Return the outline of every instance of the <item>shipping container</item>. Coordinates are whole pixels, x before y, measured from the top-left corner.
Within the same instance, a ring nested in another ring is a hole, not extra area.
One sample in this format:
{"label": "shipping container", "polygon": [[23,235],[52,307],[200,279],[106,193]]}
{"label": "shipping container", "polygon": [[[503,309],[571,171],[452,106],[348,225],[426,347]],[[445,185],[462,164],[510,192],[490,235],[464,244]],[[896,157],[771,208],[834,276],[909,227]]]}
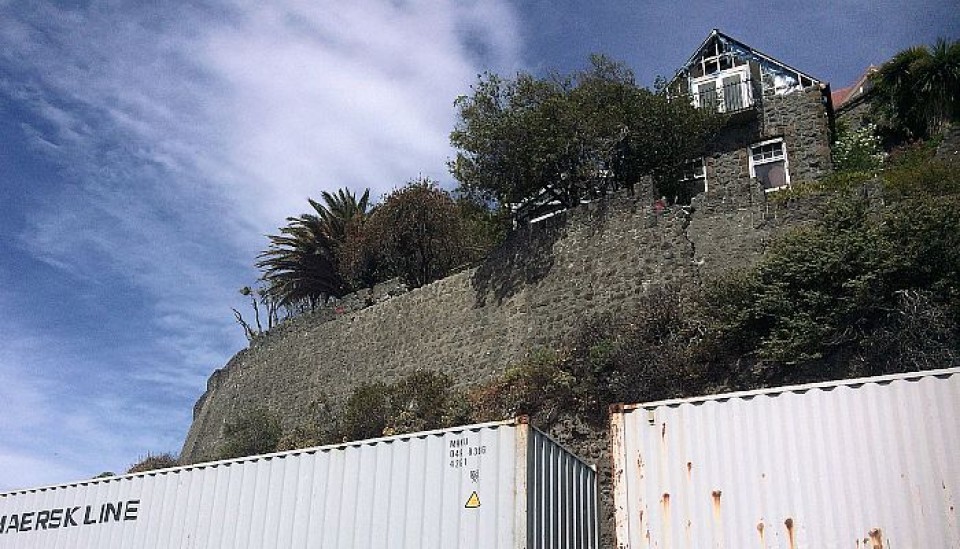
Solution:
{"label": "shipping container", "polygon": [[960,548],[960,369],[950,369],[614,407],[611,412],[611,449],[613,454],[616,537],[619,548],[850,548]]}
{"label": "shipping container", "polygon": [[522,419],[518,419],[223,461],[0,494],[0,548],[137,548],[259,549],[276,548],[444,548],[597,548],[596,471]]}

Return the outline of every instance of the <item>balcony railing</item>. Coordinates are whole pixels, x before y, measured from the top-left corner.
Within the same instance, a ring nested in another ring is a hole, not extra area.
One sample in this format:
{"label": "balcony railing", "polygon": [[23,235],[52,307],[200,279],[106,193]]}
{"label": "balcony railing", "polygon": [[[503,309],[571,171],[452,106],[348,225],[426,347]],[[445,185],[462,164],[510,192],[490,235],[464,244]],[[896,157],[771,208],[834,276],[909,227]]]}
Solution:
{"label": "balcony railing", "polygon": [[750,110],[757,106],[757,100],[752,79],[724,78],[722,85],[706,86],[701,83],[698,87],[698,91],[693,94],[693,105],[699,108],[711,109],[715,112],[730,114]]}

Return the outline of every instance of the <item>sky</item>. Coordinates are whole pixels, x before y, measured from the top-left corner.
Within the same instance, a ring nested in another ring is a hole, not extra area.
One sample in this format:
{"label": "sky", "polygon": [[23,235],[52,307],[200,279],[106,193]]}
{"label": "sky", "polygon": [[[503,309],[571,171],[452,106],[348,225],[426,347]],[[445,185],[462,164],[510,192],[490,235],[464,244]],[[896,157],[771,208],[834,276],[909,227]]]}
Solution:
{"label": "sky", "polygon": [[960,36],[960,11],[951,0],[858,0],[790,2],[528,1],[471,0],[335,2],[320,0],[149,2],[0,0],[0,491],[80,480],[105,471],[122,472],[149,453],[179,452],[207,377],[247,344],[230,308],[249,309],[238,289],[256,282],[255,257],[287,218],[307,211],[307,198],[343,187],[380,195],[416,177],[427,176],[455,188],[445,164],[454,155],[447,138],[457,119],[453,102],[486,70],[508,76],[524,70],[538,75],[582,69],[590,53],[604,53],[629,65],[642,85],[673,74],[714,27],[837,88],[851,84],[869,64],[880,64],[902,48]]}

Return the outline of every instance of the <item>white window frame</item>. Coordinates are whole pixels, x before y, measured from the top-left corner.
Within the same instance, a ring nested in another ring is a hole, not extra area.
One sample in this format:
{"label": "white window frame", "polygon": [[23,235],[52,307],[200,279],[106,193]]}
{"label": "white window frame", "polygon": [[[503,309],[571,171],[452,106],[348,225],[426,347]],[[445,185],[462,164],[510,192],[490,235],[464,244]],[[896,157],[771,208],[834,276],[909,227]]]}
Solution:
{"label": "white window frame", "polygon": [[718,103],[717,108],[717,112],[722,113],[726,112],[725,106],[726,102],[724,98],[724,86],[723,82],[725,78],[736,75],[739,81],[740,99],[740,103],[745,108],[753,105],[753,99],[750,86],[746,85],[750,78],[750,74],[749,65],[742,65],[697,78],[691,79],[691,89],[693,97],[693,103],[695,107],[702,108],[700,86],[708,83],[712,85],[715,90]]}
{"label": "white window frame", "polygon": [[[703,181],[703,191],[705,194],[709,189],[706,168],[706,157],[700,157],[688,161],[684,167],[684,173],[681,181],[686,182],[690,182]],[[691,166],[694,168],[689,170],[688,171],[687,166]]]}
{"label": "white window frame", "polygon": [[[775,138],[755,143],[750,145],[748,149],[749,161],[749,172],[751,178],[756,178],[756,166],[768,164],[781,161],[783,162],[785,184],[778,187],[765,188],[765,192],[771,192],[783,189],[789,187],[791,183],[790,179],[789,162],[786,147],[783,138]],[[773,154],[767,158],[756,159],[755,149],[759,149],[763,147],[767,147],[774,144],[779,144],[779,155],[775,152],[771,151]]]}

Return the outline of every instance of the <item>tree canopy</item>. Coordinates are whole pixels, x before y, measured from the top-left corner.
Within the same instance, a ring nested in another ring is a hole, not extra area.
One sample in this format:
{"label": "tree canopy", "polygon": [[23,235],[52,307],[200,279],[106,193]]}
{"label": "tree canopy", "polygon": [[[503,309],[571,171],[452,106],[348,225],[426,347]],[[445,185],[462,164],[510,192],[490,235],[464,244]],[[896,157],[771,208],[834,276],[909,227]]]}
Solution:
{"label": "tree canopy", "polygon": [[717,115],[693,108],[687,100],[671,100],[665,95],[637,86],[632,72],[620,63],[595,54],[589,69],[570,75],[538,78],[524,72],[509,80],[490,73],[481,76],[470,95],[456,99],[459,120],[451,135],[451,142],[459,151],[449,167],[465,192],[514,205],[544,193],[568,207],[574,206],[583,198],[601,195],[611,188],[632,187],[651,175],[664,195],[684,197],[687,193],[677,184],[685,163],[702,155],[704,148],[718,121]]}
{"label": "tree canopy", "polygon": [[898,53],[871,76],[876,97],[873,103],[874,112],[879,115],[881,127],[890,139],[922,139],[937,134],[946,122],[960,118],[960,41],[949,42],[941,38],[932,48],[921,46],[912,47]]}
{"label": "tree canopy", "polygon": [[343,252],[343,275],[349,279],[359,279],[370,275],[376,282],[398,276],[410,287],[418,287],[448,275],[453,269],[481,258],[498,237],[495,216],[491,211],[464,199],[458,200],[429,179],[415,179],[384,198],[366,221],[363,227],[349,237]]}

